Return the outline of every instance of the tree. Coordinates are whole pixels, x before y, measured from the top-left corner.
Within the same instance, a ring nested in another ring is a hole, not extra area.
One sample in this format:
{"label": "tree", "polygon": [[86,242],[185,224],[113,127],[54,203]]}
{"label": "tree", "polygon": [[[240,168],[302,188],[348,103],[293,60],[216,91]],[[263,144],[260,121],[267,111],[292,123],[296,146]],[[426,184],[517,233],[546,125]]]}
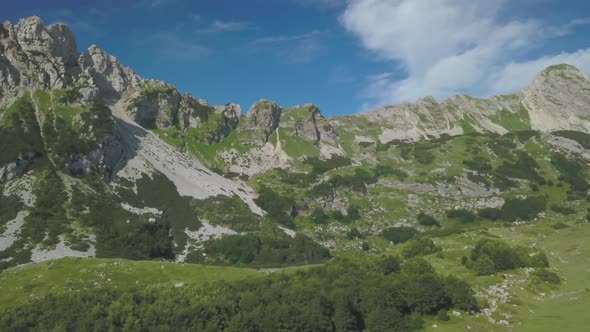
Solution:
{"label": "tree", "polygon": [[334,314],[333,319],[335,330],[339,332],[342,331],[361,331],[363,328],[363,323],[361,315],[348,296],[343,292],[339,292],[335,295],[334,304]]}

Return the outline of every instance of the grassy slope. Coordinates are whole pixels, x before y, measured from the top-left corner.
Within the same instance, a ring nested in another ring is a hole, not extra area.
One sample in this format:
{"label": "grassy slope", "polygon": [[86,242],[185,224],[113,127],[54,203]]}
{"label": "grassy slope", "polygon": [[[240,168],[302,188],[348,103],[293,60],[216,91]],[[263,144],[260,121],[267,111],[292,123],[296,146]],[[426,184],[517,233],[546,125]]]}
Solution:
{"label": "grassy slope", "polygon": [[[427,330],[438,331],[454,331],[470,329],[472,331],[510,331],[516,329],[520,331],[580,331],[587,322],[586,310],[590,300],[590,292],[588,288],[590,284],[590,247],[584,245],[590,235],[590,223],[568,223],[570,228],[555,230],[546,222],[513,227],[497,227],[456,235],[434,240],[444,248],[443,255],[432,255],[427,258],[437,269],[466,279],[477,291],[508,280],[512,285],[507,289],[511,296],[507,303],[499,306],[498,310],[494,315],[495,319],[503,318],[505,314],[510,314],[510,327],[505,327],[490,323],[484,315],[453,317],[447,322],[433,320],[427,323]],[[485,236],[498,237],[507,242],[525,246],[535,246],[547,252],[552,270],[557,272],[563,282],[558,286],[550,286],[533,278],[521,269],[499,273],[494,276],[479,277],[459,264],[460,257],[467,254],[476,241]],[[437,329],[431,326],[437,324]]]}
{"label": "grassy slope", "polygon": [[30,298],[51,294],[59,294],[71,291],[77,291],[90,288],[146,286],[151,287],[169,286],[181,283],[200,286],[207,283],[221,280],[232,281],[261,276],[261,272],[253,269],[185,264],[151,261],[130,261],[121,259],[75,258],[66,258],[58,260],[22,266],[5,271],[0,274],[0,308],[14,305]]}

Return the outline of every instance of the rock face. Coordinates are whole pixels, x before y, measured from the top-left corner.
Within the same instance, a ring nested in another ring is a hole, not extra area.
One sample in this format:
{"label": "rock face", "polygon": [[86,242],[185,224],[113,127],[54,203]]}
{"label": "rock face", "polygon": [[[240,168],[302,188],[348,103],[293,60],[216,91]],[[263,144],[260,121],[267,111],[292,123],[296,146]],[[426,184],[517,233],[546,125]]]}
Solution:
{"label": "rock face", "polygon": [[130,69],[122,66],[114,56],[108,54],[95,45],[91,45],[79,58],[79,63],[82,72],[79,78],[80,84],[85,87],[83,94],[88,99],[92,99],[97,98],[108,101],[116,100],[120,98],[127,92],[140,89],[146,85],[148,81],[139,77]]}
{"label": "rock face", "polygon": [[[21,20],[15,25],[5,21],[0,28],[0,98],[6,96],[16,96],[19,88],[34,90],[71,89],[75,88],[80,95],[81,103],[101,102],[111,106],[122,100],[127,100],[129,115],[139,123],[151,128],[167,129],[173,125],[182,129],[195,123],[190,118],[198,118],[203,109],[203,104],[189,94],[183,95],[175,88],[161,81],[144,79],[135,74],[131,69],[125,67],[113,56],[93,45],[81,54],[78,53],[74,35],[67,26],[60,24],[45,26],[39,17],[30,17]],[[213,112],[213,108],[208,108],[207,112]]]}
{"label": "rock face", "polygon": [[208,139],[208,144],[218,143],[230,134],[234,130],[236,129],[240,122],[243,116],[240,106],[236,104],[230,103],[223,106],[215,106],[215,113],[220,115],[221,119],[216,130],[212,133]]}
{"label": "rock face", "polygon": [[24,175],[29,169],[31,162],[35,157],[33,153],[29,153],[31,154],[26,154],[21,156],[15,161],[4,165],[0,165],[0,183],[6,182],[11,180],[17,177]]}
{"label": "rock face", "polygon": [[285,128],[290,134],[313,142],[317,144],[324,143],[334,145],[338,145],[338,137],[334,129],[321,113],[320,109],[315,105],[311,104],[307,104],[303,106],[297,106],[283,110],[280,126],[281,128]]}
{"label": "rock face", "polygon": [[65,174],[76,175],[94,173],[103,174],[105,179],[110,180],[114,179],[125,153],[126,147],[115,134],[105,134],[98,140],[99,142],[95,149],[85,154],[78,153],[69,155],[69,159],[65,163],[62,170]]}
{"label": "rock face", "polygon": [[270,136],[279,128],[288,136],[299,137],[316,144],[325,143],[333,145],[338,145],[338,137],[334,129],[321,113],[320,109],[316,106],[312,104],[281,109],[276,103],[263,99],[252,106],[246,116],[244,123],[240,128],[242,131],[251,132],[248,136],[250,145],[263,145],[268,142]]}
{"label": "rock face", "polygon": [[529,86],[522,91],[522,103],[527,109],[530,117],[532,129],[541,131],[564,130],[574,130],[586,132],[590,132],[590,125],[588,121],[590,100],[590,80],[583,73],[573,66],[565,65],[556,65],[548,68],[539,73]]}
{"label": "rock face", "polygon": [[80,70],[77,60],[78,56],[76,42],[73,34],[67,26],[60,24],[45,26],[39,17],[30,17],[20,20],[15,26],[8,22],[3,23],[0,28],[0,96],[8,95],[14,88],[19,86],[42,89],[62,88],[72,83],[75,77],[79,74]]}
{"label": "rock face", "polygon": [[263,99],[253,105],[248,112],[244,123],[241,128],[241,130],[251,131],[255,132],[250,141],[250,144],[255,145],[264,145],[268,140],[271,134],[276,130],[279,125],[281,117],[281,108],[276,103]]}
{"label": "rock face", "polygon": [[[183,100],[183,96],[178,91],[172,87],[167,85],[150,86],[131,95],[126,103],[125,110],[128,115],[145,128],[152,129],[167,129],[171,127],[180,125],[179,114]],[[184,110],[191,112],[187,104],[191,102],[184,100]]]}

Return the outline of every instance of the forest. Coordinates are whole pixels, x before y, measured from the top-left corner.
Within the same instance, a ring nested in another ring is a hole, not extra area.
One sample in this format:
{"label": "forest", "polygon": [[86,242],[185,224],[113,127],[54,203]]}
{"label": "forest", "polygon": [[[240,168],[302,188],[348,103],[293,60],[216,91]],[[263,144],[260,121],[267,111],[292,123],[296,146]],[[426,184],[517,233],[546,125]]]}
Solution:
{"label": "forest", "polygon": [[236,282],[217,282],[201,287],[178,285],[167,287],[147,287],[126,289],[110,287],[68,292],[62,295],[49,295],[9,309],[0,316],[0,330],[6,331],[256,331],[414,331],[423,328],[425,317],[430,316],[446,320],[448,310],[455,309],[470,313],[479,311],[473,290],[464,282],[452,276],[443,276],[435,272],[432,266],[422,258],[413,258],[403,262],[395,256],[382,256],[366,260],[336,259],[322,266],[290,273],[278,272],[269,276],[256,277]]}

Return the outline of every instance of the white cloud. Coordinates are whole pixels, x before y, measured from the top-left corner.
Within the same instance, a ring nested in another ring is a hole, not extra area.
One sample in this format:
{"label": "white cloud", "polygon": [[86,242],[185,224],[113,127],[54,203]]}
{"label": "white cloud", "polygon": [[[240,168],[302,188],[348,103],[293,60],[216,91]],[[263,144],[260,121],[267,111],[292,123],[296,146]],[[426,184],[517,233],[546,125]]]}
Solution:
{"label": "white cloud", "polygon": [[590,48],[589,48],[570,53],[564,52],[559,54],[544,56],[534,60],[522,62],[511,62],[507,64],[497,74],[493,75],[489,89],[492,94],[501,94],[513,92],[527,85],[532,77],[545,68],[551,65],[565,63],[575,66],[586,73],[590,73]]}
{"label": "white cloud", "polygon": [[[372,99],[375,106],[413,100],[428,95],[441,98],[458,93],[486,96],[500,91],[506,92],[503,86],[509,87],[513,90],[523,87],[534,75],[528,68],[538,69],[540,64],[550,64],[555,61],[578,59],[583,55],[562,54],[520,63],[516,59],[521,59],[537,48],[542,41],[571,33],[576,26],[590,23],[589,18],[577,19],[558,27],[546,27],[541,21],[529,19],[517,19],[507,20],[499,16],[508,0],[351,0],[340,19],[344,27],[358,37],[364,47],[383,60],[389,61],[406,74],[405,78],[396,80],[391,74],[371,78],[366,93],[367,97]],[[519,75],[512,75],[517,69],[521,71]]]}

